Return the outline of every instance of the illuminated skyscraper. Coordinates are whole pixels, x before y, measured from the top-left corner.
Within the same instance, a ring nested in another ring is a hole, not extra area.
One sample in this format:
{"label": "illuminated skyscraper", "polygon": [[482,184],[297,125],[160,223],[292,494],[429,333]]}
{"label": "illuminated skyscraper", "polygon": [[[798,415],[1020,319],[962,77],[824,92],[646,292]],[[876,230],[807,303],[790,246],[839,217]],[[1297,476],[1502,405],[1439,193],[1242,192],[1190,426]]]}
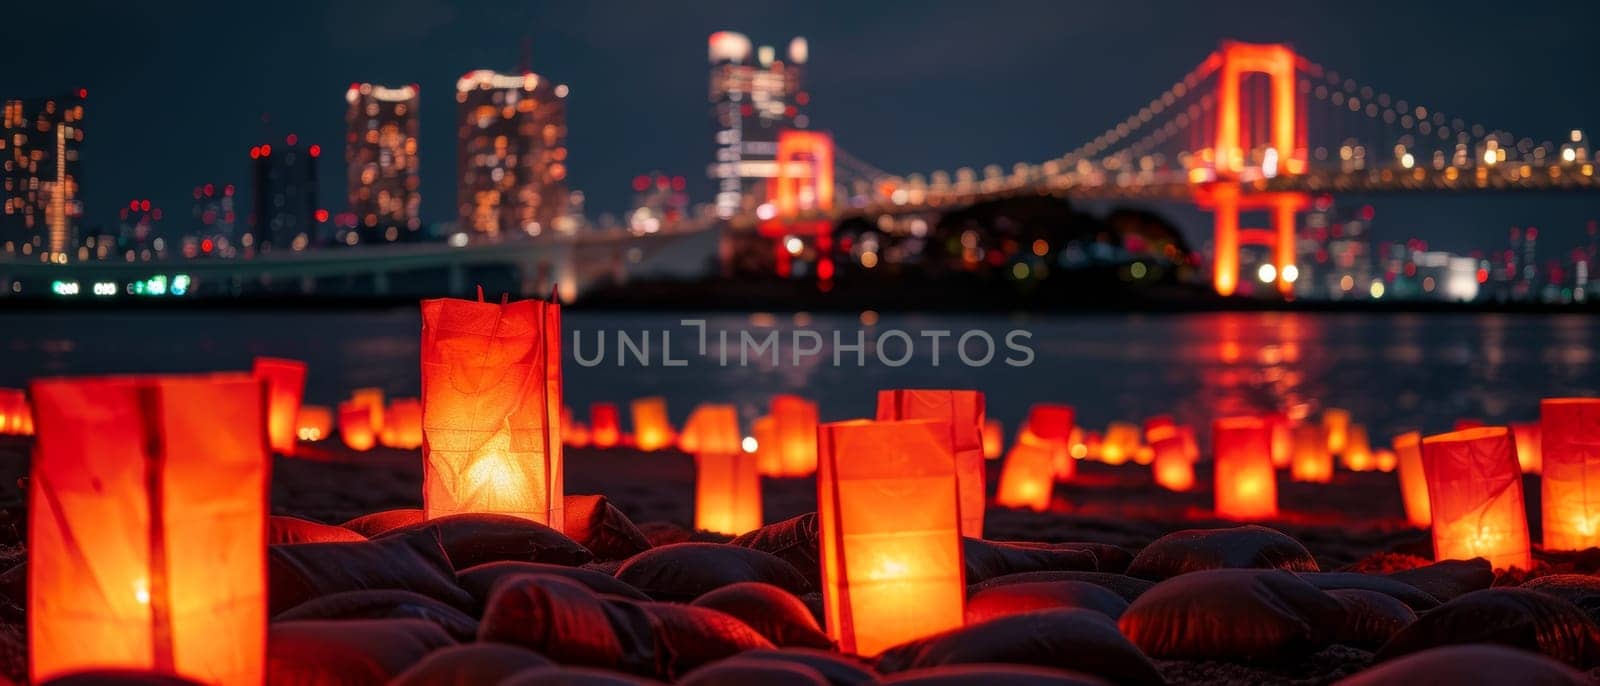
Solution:
{"label": "illuminated skyscraper", "polygon": [[245,257],[276,250],[304,250],[313,244],[323,242],[318,229],[328,218],[327,211],[317,205],[317,161],[322,149],[317,143],[302,147],[296,135],[289,134],[282,145],[265,144],[252,147],[250,153],[253,163],[253,210],[247,226],[239,239],[239,253]]}
{"label": "illuminated skyscraper", "polygon": [[719,216],[730,217],[741,209],[742,199],[747,196],[766,197],[765,182],[777,175],[776,153],[779,130],[787,128],[803,129],[808,127],[808,116],[800,110],[809,103],[809,94],[801,88],[802,67],[810,55],[805,38],[792,38],[787,51],[787,62],[778,60],[774,49],[768,45],[754,49],[746,35],[720,30],[709,38],[710,98],[715,129],[716,156],[709,175],[719,183],[715,206]]}
{"label": "illuminated skyscraper", "polygon": [[235,187],[231,184],[207,183],[193,188],[192,218],[189,231],[183,237],[181,251],[185,258],[208,257],[232,258],[237,254]]}
{"label": "illuminated skyscraper", "polygon": [[163,209],[152,205],[150,199],[133,199],[119,210],[119,226],[117,238],[117,248],[125,261],[146,261],[163,258],[165,250],[165,242],[157,227],[163,219]]}
{"label": "illuminated skyscraper", "polygon": [[530,72],[515,76],[479,69],[458,79],[456,96],[460,121],[458,135],[458,206],[461,228],[475,235],[494,239],[514,231],[536,236],[562,216],[568,197],[565,181],[567,159],[565,101],[569,88]]}
{"label": "illuminated skyscraper", "polygon": [[[415,84],[394,88],[357,82],[345,93],[348,104],[345,156],[348,169],[348,204],[356,220],[356,242],[369,243],[414,240],[421,235],[419,176],[418,172],[419,88]],[[347,234],[335,237],[341,242],[351,243]]]}
{"label": "illuminated skyscraper", "polygon": [[83,211],[80,182],[85,90],[80,88],[75,93],[51,98],[7,100],[0,118],[0,201],[0,247],[12,254],[38,255],[41,261],[65,262],[77,246],[75,230]]}

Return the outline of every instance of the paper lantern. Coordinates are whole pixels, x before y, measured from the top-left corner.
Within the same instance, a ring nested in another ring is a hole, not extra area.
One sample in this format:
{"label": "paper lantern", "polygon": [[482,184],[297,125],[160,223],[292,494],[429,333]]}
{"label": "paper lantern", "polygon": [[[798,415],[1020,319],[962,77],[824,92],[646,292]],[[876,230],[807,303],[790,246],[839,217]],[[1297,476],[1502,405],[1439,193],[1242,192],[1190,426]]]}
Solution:
{"label": "paper lantern", "polygon": [[1123,463],[1133,458],[1140,444],[1140,428],[1130,423],[1122,422],[1112,422],[1108,425],[1101,444],[1100,457],[1103,462],[1114,465]]}
{"label": "paper lantern", "polygon": [[1378,471],[1386,473],[1393,472],[1397,465],[1398,459],[1395,453],[1391,450],[1385,448],[1381,448],[1374,451],[1374,466]]}
{"label": "paper lantern", "polygon": [[1454,431],[1460,431],[1477,428],[1481,428],[1486,426],[1484,421],[1473,418],[1460,418],[1455,421],[1453,427]]}
{"label": "paper lantern", "polygon": [[796,477],[812,475],[817,469],[817,446],[818,412],[816,405],[800,397],[791,395],[776,395],[771,400],[771,414],[775,423],[775,436],[778,448],[781,476]]}
{"label": "paper lantern", "polygon": [[385,446],[402,449],[415,449],[421,446],[423,442],[422,406],[418,398],[395,398],[386,409],[384,426],[381,434],[388,437],[383,441]]}
{"label": "paper lantern", "polygon": [[1348,427],[1346,445],[1341,457],[1344,466],[1352,471],[1369,471],[1375,468],[1374,456],[1365,426],[1359,424],[1353,424]]}
{"label": "paper lantern", "polygon": [[665,399],[661,397],[647,397],[633,400],[630,405],[633,429],[636,445],[640,450],[651,452],[672,446],[675,440],[675,433],[669,419]]}
{"label": "paper lantern", "polygon": [[1265,422],[1257,417],[1234,417],[1216,420],[1213,425],[1215,507],[1218,517],[1234,519],[1258,519],[1274,517],[1277,513],[1276,473],[1271,460],[1270,432]]}
{"label": "paper lantern", "polygon": [[1040,403],[1031,406],[1027,417],[1019,433],[1019,440],[1025,437],[1032,438],[1047,442],[1063,442],[1069,439],[1074,429],[1075,411],[1070,405]]}
{"label": "paper lantern", "polygon": [[1156,415],[1146,419],[1143,424],[1143,434],[1145,442],[1149,443],[1155,440],[1152,434],[1167,429],[1176,427],[1176,423],[1171,415]]}
{"label": "paper lantern", "polygon": [[1269,427],[1271,444],[1271,456],[1275,468],[1281,469],[1291,467],[1293,459],[1293,437],[1294,423],[1282,412],[1267,414],[1263,416]]}
{"label": "paper lantern", "polygon": [[738,535],[762,527],[762,502],[756,458],[742,450],[736,410],[732,405],[705,405],[695,410],[695,417],[685,427],[685,433],[695,430],[695,458],[697,467],[695,513],[696,529],[731,535]]}
{"label": "paper lantern", "polygon": [[88,668],[161,671],[210,684],[263,684],[266,647],[266,522],[270,465],[265,432],[266,404],[263,384],[248,374],[158,377],[114,377],[40,380],[31,385],[39,431],[28,487],[29,537],[27,604],[30,680],[35,683]]}
{"label": "paper lantern", "polygon": [[1333,455],[1340,455],[1344,452],[1348,436],[1348,431],[1351,420],[1350,413],[1346,410],[1338,408],[1326,408],[1322,415],[1322,424],[1326,441],[1326,450]]}
{"label": "paper lantern", "polygon": [[1151,465],[1154,459],[1154,451],[1152,445],[1145,444],[1140,446],[1134,454],[1133,459],[1133,463],[1143,466]]}
{"label": "paper lantern", "polygon": [[21,389],[5,388],[0,388],[0,434],[9,434],[18,435],[22,434],[25,422],[24,416],[29,412],[25,394]]}
{"label": "paper lantern", "polygon": [[1182,442],[1184,453],[1191,463],[1197,462],[1200,457],[1200,453],[1195,430],[1193,426],[1189,425],[1180,425],[1178,429],[1179,436]]}
{"label": "paper lantern", "polygon": [[313,442],[324,440],[330,436],[333,428],[333,411],[330,407],[315,405],[302,405],[297,413],[296,430],[297,438],[302,441]]}
{"label": "paper lantern", "polygon": [[1544,547],[1549,550],[1577,550],[1600,546],[1600,398],[1559,398],[1541,400],[1542,485],[1543,535]]}
{"label": "paper lantern", "polygon": [[342,441],[349,448],[356,451],[366,451],[371,449],[377,444],[377,435],[371,424],[372,413],[369,406],[351,401],[340,402],[338,407],[339,419],[339,428]]}
{"label": "paper lantern", "polygon": [[1003,426],[999,420],[990,418],[985,421],[983,436],[983,451],[985,459],[996,459],[1002,456],[1004,451],[1004,443]]}
{"label": "paper lantern", "polygon": [[752,425],[752,437],[756,444],[756,452],[758,473],[762,476],[778,477],[783,475],[783,468],[776,430],[776,421],[770,416],[764,416],[755,420]]}
{"label": "paper lantern", "polygon": [[1395,437],[1392,443],[1397,457],[1398,477],[1401,489],[1404,507],[1408,522],[1413,526],[1420,528],[1428,528],[1432,521],[1428,490],[1428,482],[1423,468],[1421,454],[1421,434],[1414,431]]}
{"label": "paper lantern", "polygon": [[275,453],[292,454],[296,444],[296,422],[305,382],[306,367],[303,362],[280,358],[258,357],[254,360],[253,375],[265,383],[267,388],[267,432],[270,446]]}
{"label": "paper lantern", "polygon": [[1067,441],[1069,454],[1072,459],[1079,460],[1088,458],[1088,447],[1085,441],[1085,435],[1081,428],[1074,427],[1070,433]]}
{"label": "paper lantern", "polygon": [[1171,491],[1184,492],[1192,489],[1195,479],[1193,462],[1186,453],[1180,432],[1172,426],[1164,429],[1150,432],[1147,436],[1152,454],[1152,472],[1154,480],[1158,485]]}
{"label": "paper lantern", "polygon": [[1300,482],[1326,483],[1331,480],[1333,472],[1333,461],[1328,446],[1326,427],[1309,424],[1302,424],[1293,429],[1293,456],[1290,468],[1292,480]]}
{"label": "paper lantern", "polygon": [[957,501],[956,461],[950,447],[947,423],[933,420],[857,421],[822,424],[818,444],[818,521],[824,607],[828,634],[844,653],[871,656],[900,643],[963,626],[966,587]]}
{"label": "paper lantern", "polygon": [[352,392],[350,400],[353,404],[368,408],[370,415],[368,423],[375,433],[382,429],[384,421],[385,399],[384,391],[380,388],[372,387],[357,388]]}
{"label": "paper lantern", "polygon": [[709,453],[714,454],[730,454],[743,452],[742,437],[738,429],[737,410],[733,405],[719,404],[701,404],[693,410],[678,437],[679,450],[693,454]]}
{"label": "paper lantern", "polygon": [[1102,460],[1103,441],[1100,433],[1096,431],[1085,432],[1083,441],[1085,455],[1084,459]]}
{"label": "paper lantern", "polygon": [[590,423],[589,427],[591,443],[598,448],[611,448],[617,446],[621,441],[620,419],[617,407],[613,404],[608,402],[597,402],[590,405]]}
{"label": "paper lantern", "polygon": [[1012,446],[1003,463],[995,500],[999,506],[1015,508],[1028,508],[1039,512],[1048,509],[1056,479],[1056,466],[1054,462],[1059,451],[1048,445],[1027,441],[1017,441]]}
{"label": "paper lantern", "polygon": [[949,430],[947,439],[955,459],[961,534],[968,537],[982,538],[986,497],[985,472],[982,437],[985,420],[985,401],[982,392],[966,390],[888,390],[878,392],[876,420],[883,421],[925,419],[945,422]]}
{"label": "paper lantern", "polygon": [[1542,431],[1540,422],[1511,423],[1512,432],[1520,467],[1524,474],[1538,474],[1542,472]]}
{"label": "paper lantern", "polygon": [[1520,472],[1509,430],[1504,427],[1482,427],[1426,437],[1422,442],[1422,460],[1428,484],[1435,556],[1436,560],[1486,558],[1495,569],[1531,569],[1531,554]]}
{"label": "paper lantern", "polygon": [[422,301],[422,389],[424,446],[423,509],[428,519],[463,513],[487,513],[521,517],[561,531],[564,524],[563,464],[560,421],[562,400],[560,304],[535,300],[500,303],[451,299],[435,299]]}
{"label": "paper lantern", "polygon": [[562,424],[561,431],[563,442],[567,447],[584,448],[590,446],[590,433],[586,423],[573,421]]}

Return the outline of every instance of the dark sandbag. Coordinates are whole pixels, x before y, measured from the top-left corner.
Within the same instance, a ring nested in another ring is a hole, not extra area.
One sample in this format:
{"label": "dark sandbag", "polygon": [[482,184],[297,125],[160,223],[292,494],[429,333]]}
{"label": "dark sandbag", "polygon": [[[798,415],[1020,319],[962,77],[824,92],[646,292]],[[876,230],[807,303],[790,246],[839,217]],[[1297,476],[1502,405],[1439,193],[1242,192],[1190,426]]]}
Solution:
{"label": "dark sandbag", "polygon": [[1312,653],[1328,646],[1344,620],[1344,609],[1338,600],[1291,573],[1280,570],[1222,569],[1185,573],[1157,584],[1131,604],[1118,623],[1125,635],[1146,654],[1157,659],[1237,659],[1286,660]]}
{"label": "dark sandbag", "polygon": [[739,619],[777,646],[794,647],[833,648],[834,644],[823,631],[807,606],[798,598],[773,585],[756,582],[740,582],[711,591],[693,600],[692,605],[717,610]]}
{"label": "dark sandbag", "polygon": [[1116,573],[1123,573],[1134,557],[1133,553],[1122,547],[1110,544],[1089,542],[1047,542],[1025,541],[997,541],[1005,545],[1041,548],[1055,550],[1072,550],[1088,552],[1094,555],[1097,561],[1097,571]]}
{"label": "dark sandbag", "polygon": [[765,686],[829,686],[828,680],[818,671],[808,666],[791,662],[740,657],[735,657],[700,667],[683,676],[677,683],[686,686],[749,686],[756,683]]}
{"label": "dark sandbag", "polygon": [[1154,582],[1118,574],[1098,572],[1045,571],[1005,575],[993,578],[977,584],[969,585],[968,590],[969,597],[989,589],[1012,584],[1063,581],[1080,581],[1100,586],[1115,593],[1130,603],[1150,588],[1154,586]]}
{"label": "dark sandbag", "polygon": [[42,682],[42,686],[202,686],[202,682],[174,675],[134,670],[107,669],[80,672],[55,678]]}
{"label": "dark sandbag", "polygon": [[1600,577],[1578,574],[1556,574],[1532,579],[1522,583],[1520,587],[1562,598],[1576,605],[1600,624]]}
{"label": "dark sandbag", "polygon": [[1368,574],[1344,572],[1309,572],[1298,574],[1303,579],[1324,591],[1343,590],[1363,590],[1383,593],[1399,600],[1415,611],[1425,611],[1439,605],[1439,601],[1427,593],[1409,584],[1384,576]]}
{"label": "dark sandbag", "polygon": [[1226,528],[1184,530],[1165,535],[1143,548],[1128,566],[1126,575],[1159,581],[1187,573],[1204,570],[1230,568],[1259,569],[1281,569],[1298,572],[1315,572],[1320,570],[1312,556],[1298,541],[1276,530],[1256,525]]}
{"label": "dark sandbag", "polygon": [[425,520],[423,509],[405,508],[382,511],[357,517],[341,524],[343,528],[349,529],[369,538],[376,537],[394,530],[416,524]]}
{"label": "dark sandbag", "polygon": [[676,678],[702,665],[717,661],[749,650],[773,648],[773,644],[749,626],[730,615],[708,608],[670,603],[646,602],[638,603],[656,622],[657,636],[671,658],[662,677]]}
{"label": "dark sandbag", "polygon": [[1558,661],[1536,654],[1495,645],[1476,644],[1433,648],[1379,664],[1338,682],[1336,686],[1460,686],[1466,684],[1517,684],[1521,686],[1591,686],[1594,682],[1586,675]]}
{"label": "dark sandbag", "polygon": [[657,600],[673,602],[689,602],[705,593],[734,583],[751,581],[771,584],[795,595],[810,591],[809,583],[791,565],[776,556],[757,550],[732,545],[692,542],[675,544],[652,549],[628,559],[617,571],[617,578]]}
{"label": "dark sandbag", "polygon": [[494,561],[509,560],[579,566],[593,559],[592,553],[571,539],[549,527],[520,517],[496,514],[468,513],[438,518],[398,529],[386,534],[382,538],[428,529],[437,530],[442,544],[453,567],[459,570]]}
{"label": "dark sandbag", "polygon": [[578,582],[549,575],[516,575],[502,578],[491,593],[480,621],[478,639],[519,645],[539,653],[564,665],[586,665],[652,676],[665,673],[671,657],[657,637],[657,621],[635,602],[619,599],[603,599]]}
{"label": "dark sandbag", "polygon": [[542,574],[558,576],[579,582],[598,594],[610,594],[638,600],[650,600],[643,593],[609,575],[599,571],[585,568],[550,564],[512,561],[501,561],[482,564],[457,572],[457,583],[475,598],[480,605],[486,602],[496,582],[507,576],[519,574]]}
{"label": "dark sandbag", "polygon": [[1044,609],[1061,608],[1081,608],[1099,612],[1114,620],[1119,618],[1127,608],[1129,603],[1111,590],[1088,582],[1078,581],[1044,581],[997,586],[972,595],[967,599],[965,622],[971,624],[1009,615]]}
{"label": "dark sandbag", "polygon": [[25,623],[25,610],[27,602],[27,562],[21,562],[0,573],[0,620],[10,623]]}
{"label": "dark sandbag", "polygon": [[1441,646],[1474,643],[1494,643],[1539,653],[1582,669],[1594,667],[1600,659],[1600,630],[1589,616],[1572,603],[1556,597],[1524,588],[1498,587],[1465,594],[1424,614],[1388,641],[1377,653],[1374,660],[1380,662]]}
{"label": "dark sandbag", "polygon": [[500,682],[497,686],[649,686],[662,683],[655,680],[622,673],[594,668],[557,666],[531,669],[520,672]]}
{"label": "dark sandbag", "polygon": [[377,589],[409,590],[440,600],[459,609],[471,609],[472,597],[455,585],[454,572],[435,532],[427,530],[360,542],[271,545],[268,550],[269,594],[269,615],[275,615],[314,598],[342,591]]}
{"label": "dark sandbag", "polygon": [[816,670],[833,686],[861,686],[878,683],[878,673],[867,665],[851,657],[827,650],[804,648],[782,648],[778,649],[757,649],[744,652],[740,656],[755,659],[787,661],[808,666]]}
{"label": "dark sandbag", "polygon": [[274,544],[365,541],[368,537],[344,527],[320,523],[296,517],[275,515],[268,518],[268,543]]}
{"label": "dark sandbag", "polygon": [[1336,589],[1326,592],[1337,600],[1345,608],[1345,618],[1333,637],[1336,643],[1370,649],[1381,646],[1401,630],[1417,619],[1416,613],[1403,602],[1389,595],[1375,591],[1356,589]]}
{"label": "dark sandbag", "polygon": [[967,584],[979,583],[985,580],[1004,575],[1038,571],[1097,571],[1098,561],[1092,552],[1075,549],[1060,549],[999,543],[964,537],[962,543]]}
{"label": "dark sandbag", "polygon": [[948,665],[998,663],[1028,665],[1074,670],[1121,684],[1163,684],[1164,680],[1149,659],[1122,635],[1113,621],[1098,612],[1080,609],[1056,609],[1013,615],[915,640],[886,650],[877,660],[878,669],[885,673]]}
{"label": "dark sandbag", "polygon": [[535,668],[555,666],[551,660],[524,648],[500,643],[474,643],[447,647],[429,654],[390,682],[388,686],[478,686],[482,684],[495,684],[522,671]]}
{"label": "dark sandbag", "polygon": [[734,538],[728,544],[762,551],[777,556],[790,564],[804,576],[813,588],[821,588],[818,528],[816,513],[812,512],[762,527]]}
{"label": "dark sandbag", "polygon": [[269,625],[267,683],[276,686],[381,686],[435,650],[455,644],[436,624],[419,620],[313,620],[309,621],[276,622]]}
{"label": "dark sandbag", "polygon": [[648,521],[636,525],[651,547],[655,547],[691,541],[694,536],[694,532],[675,523],[663,521]]}
{"label": "dark sandbag", "polygon": [[564,524],[563,533],[592,552],[597,560],[622,560],[651,548],[651,543],[633,522],[629,519],[603,495],[567,495],[564,501]]}
{"label": "dark sandbag", "polygon": [[475,638],[477,631],[477,620],[463,612],[440,601],[411,591],[385,589],[346,591],[317,597],[272,617],[274,621],[373,619],[418,619],[431,622],[439,626],[455,640],[471,642]]}
{"label": "dark sandbag", "polygon": [[909,686],[968,686],[978,684],[985,686],[1111,686],[1113,682],[1078,672],[1034,666],[1015,665],[980,664],[976,665],[956,665],[906,671],[888,677],[879,682],[886,685]]}
{"label": "dark sandbag", "polygon": [[1390,573],[1387,577],[1414,586],[1443,603],[1468,593],[1489,588],[1494,581],[1494,573],[1488,561],[1482,558],[1470,560],[1447,560],[1424,566]]}

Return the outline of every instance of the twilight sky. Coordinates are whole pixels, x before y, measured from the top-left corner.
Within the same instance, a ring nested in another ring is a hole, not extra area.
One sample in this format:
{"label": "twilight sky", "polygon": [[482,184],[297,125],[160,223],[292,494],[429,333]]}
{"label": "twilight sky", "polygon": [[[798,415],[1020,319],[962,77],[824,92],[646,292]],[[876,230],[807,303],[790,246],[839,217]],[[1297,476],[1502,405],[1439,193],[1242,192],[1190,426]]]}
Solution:
{"label": "twilight sky", "polygon": [[[903,173],[1049,159],[1075,147],[1144,105],[1224,39],[1291,42],[1302,55],[1412,102],[1537,140],[1554,139],[1575,127],[1600,135],[1600,90],[1594,84],[1600,4],[1559,0],[1408,2],[1353,0],[1326,3],[1018,0],[742,2],[356,0],[249,2],[171,0],[146,2],[11,0],[0,23],[0,98],[89,89],[84,179],[89,224],[113,224],[117,207],[131,198],[150,198],[170,213],[165,232],[181,231],[191,187],[206,181],[248,187],[248,148],[292,133],[324,145],[323,204],[336,213],[344,208],[343,93],[352,81],[421,85],[423,214],[428,223],[452,218],[454,202],[454,79],[472,68],[515,69],[524,37],[532,40],[532,70],[570,84],[569,117],[572,185],[588,193],[590,212],[626,210],[633,176],[653,170],[686,175],[695,202],[710,199],[705,168],[712,154],[704,39],[719,28],[744,32],[758,44],[782,46],[795,34],[809,39],[812,127],[833,132],[841,148],[883,169]],[[1420,235],[1445,248],[1464,250],[1502,241],[1507,225],[1537,223],[1548,235],[1577,234],[1585,221],[1600,218],[1600,196],[1376,199],[1380,236]],[[1198,213],[1173,210],[1191,236],[1206,226]]]}

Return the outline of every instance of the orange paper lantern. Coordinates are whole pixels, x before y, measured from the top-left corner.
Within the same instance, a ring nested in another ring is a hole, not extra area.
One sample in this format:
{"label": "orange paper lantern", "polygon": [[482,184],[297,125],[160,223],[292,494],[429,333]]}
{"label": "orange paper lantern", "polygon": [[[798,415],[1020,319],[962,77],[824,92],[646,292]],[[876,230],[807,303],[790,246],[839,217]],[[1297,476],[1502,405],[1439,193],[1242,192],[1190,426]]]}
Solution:
{"label": "orange paper lantern", "polygon": [[85,669],[126,669],[168,673],[211,684],[262,684],[266,650],[266,519],[270,463],[266,451],[264,386],[249,374],[158,377],[117,377],[39,380],[31,386],[40,428],[29,483],[27,614],[31,681],[35,683]]}
{"label": "orange paper lantern", "polygon": [[738,429],[737,410],[733,405],[719,404],[701,404],[693,410],[678,437],[679,450],[693,454],[707,453],[718,454],[730,454],[743,452],[742,437]]}
{"label": "orange paper lantern", "polygon": [[779,455],[781,476],[797,477],[810,475],[817,470],[817,446],[818,412],[816,405],[800,397],[791,395],[776,395],[771,402],[771,415],[774,419],[775,433]]}
{"label": "orange paper lantern", "polygon": [[617,407],[613,404],[608,402],[597,402],[590,405],[590,441],[596,448],[611,448],[617,446],[621,441],[620,419]]}
{"label": "orange paper lantern", "polygon": [[383,442],[385,446],[402,449],[415,449],[421,446],[423,442],[422,408],[419,398],[395,398],[388,406],[385,413],[385,423],[381,434],[386,437]]}
{"label": "orange paper lantern", "polygon": [[1524,474],[1538,474],[1542,472],[1542,431],[1540,422],[1511,423],[1512,431],[1520,467]]}
{"label": "orange paper lantern", "polygon": [[1461,431],[1476,428],[1481,428],[1486,426],[1485,422],[1481,420],[1473,418],[1461,418],[1456,420],[1453,427],[1455,431]]}
{"label": "orange paper lantern", "polygon": [[21,389],[0,388],[0,434],[7,434],[18,435],[22,434],[25,422],[24,416],[28,414],[28,407],[25,394]]}
{"label": "orange paper lantern", "polygon": [[1123,463],[1134,458],[1140,444],[1140,428],[1128,422],[1111,422],[1108,426],[1102,440],[1100,455],[1103,462],[1114,465]]}
{"label": "orange paper lantern", "polygon": [[1277,513],[1276,473],[1271,460],[1271,436],[1266,423],[1258,417],[1234,417],[1216,420],[1213,425],[1215,508],[1218,516],[1233,519],[1258,519],[1274,517]]}
{"label": "orange paper lantern", "polygon": [[1013,444],[1003,464],[996,495],[996,503],[1002,507],[1023,508],[1044,511],[1049,507],[1056,475],[1055,457],[1059,452],[1050,446],[1034,442],[1019,441]]}
{"label": "orange paper lantern", "polygon": [[1542,480],[1543,540],[1545,548],[1551,550],[1577,550],[1600,546],[1600,398],[1561,398],[1541,400]]}
{"label": "orange paper lantern", "polygon": [[1413,431],[1395,437],[1393,445],[1397,460],[1398,474],[1407,520],[1413,526],[1424,528],[1430,527],[1432,521],[1428,490],[1428,482],[1423,468],[1421,454],[1421,434]]}
{"label": "orange paper lantern", "polygon": [[1193,462],[1186,454],[1182,437],[1176,429],[1169,427],[1164,430],[1152,432],[1148,436],[1153,457],[1152,462],[1153,478],[1158,485],[1171,491],[1184,492],[1192,488],[1195,480]]}
{"label": "orange paper lantern", "polygon": [[984,396],[981,392],[966,390],[890,390],[879,391],[876,418],[880,421],[927,419],[945,422],[949,429],[948,441],[955,458],[961,534],[973,538],[982,538],[986,492],[982,436],[985,412]]}
{"label": "orange paper lantern", "polygon": [[296,435],[299,441],[314,442],[323,440],[331,436],[333,425],[333,411],[330,407],[315,405],[302,405],[297,414],[296,427]]}
{"label": "orange paper lantern", "polygon": [[1184,453],[1189,461],[1192,463],[1199,461],[1200,453],[1196,433],[1194,427],[1190,425],[1180,425],[1178,429],[1179,436],[1182,442]]}
{"label": "orange paper lantern", "polygon": [[697,409],[685,429],[685,435],[694,432],[695,459],[697,467],[695,525],[697,529],[731,535],[738,535],[762,527],[762,503],[759,477],[755,456],[743,452],[738,429],[737,410],[731,405],[703,405]]}
{"label": "orange paper lantern", "polygon": [[1018,437],[1029,437],[1048,442],[1066,442],[1070,437],[1074,428],[1075,418],[1075,409],[1068,405],[1042,403],[1031,406],[1026,420]]}
{"label": "orange paper lantern", "polygon": [[1394,471],[1397,465],[1398,459],[1396,455],[1392,450],[1381,448],[1374,451],[1374,465],[1377,470],[1381,472],[1388,473]]}
{"label": "orange paper lantern", "polygon": [[1327,451],[1332,455],[1342,455],[1345,449],[1348,438],[1348,432],[1351,421],[1350,413],[1346,410],[1338,408],[1326,408],[1323,413],[1322,419]]}
{"label": "orange paper lantern", "polygon": [[1176,423],[1171,415],[1156,415],[1146,419],[1143,424],[1143,432],[1144,438],[1147,443],[1155,440],[1154,434],[1165,429],[1176,428]]}
{"label": "orange paper lantern", "polygon": [[1300,482],[1327,483],[1331,480],[1333,472],[1333,460],[1328,448],[1328,442],[1325,427],[1311,424],[1302,424],[1293,429],[1293,457],[1290,469],[1292,480]]}
{"label": "orange paper lantern", "polygon": [[964,625],[965,582],[957,497],[956,463],[948,438],[950,429],[943,421],[856,421],[823,424],[819,433],[818,518],[824,606],[828,634],[844,652],[868,656],[903,642]]}
{"label": "orange paper lantern", "polygon": [[1531,568],[1531,555],[1520,471],[1509,431],[1506,427],[1482,427],[1426,437],[1422,442],[1422,460],[1428,484],[1435,556],[1436,560],[1486,558],[1495,569]]}
{"label": "orange paper lantern", "polygon": [[1271,436],[1271,454],[1274,467],[1279,469],[1291,467],[1293,459],[1293,436],[1294,424],[1283,412],[1265,414],[1263,418],[1267,422]]}
{"label": "orange paper lantern", "polygon": [[630,405],[632,419],[633,433],[637,447],[641,450],[651,452],[669,447],[675,442],[675,435],[668,416],[666,401],[661,397],[647,397],[633,400]]}
{"label": "orange paper lantern", "polygon": [[368,423],[375,433],[382,430],[384,422],[385,396],[382,388],[370,387],[366,387],[353,390],[350,400],[354,405],[368,408],[370,415]]}
{"label": "orange paper lantern", "polygon": [[1348,427],[1345,449],[1341,456],[1344,466],[1352,471],[1369,471],[1375,468],[1375,459],[1365,427],[1359,424],[1354,424]]}
{"label": "orange paper lantern", "polygon": [[564,481],[560,421],[562,390],[559,304],[530,299],[503,304],[453,299],[423,300],[421,340],[424,444],[423,509],[428,519],[463,513],[489,513],[521,517],[559,530],[563,528]]}
{"label": "orange paper lantern", "polygon": [[372,413],[369,406],[345,400],[338,405],[340,435],[342,440],[347,447],[358,452],[372,449],[377,444],[377,435],[371,424]]}
{"label": "orange paper lantern", "polygon": [[253,372],[255,377],[265,382],[268,395],[267,430],[270,446],[275,453],[292,454],[297,441],[296,423],[303,392],[306,373],[306,363],[294,360],[258,356],[254,361]]}
{"label": "orange paper lantern", "polygon": [[1004,451],[1004,443],[1003,426],[999,420],[990,418],[985,421],[983,439],[983,451],[985,459],[996,459],[1002,456]]}
{"label": "orange paper lantern", "polygon": [[755,420],[752,426],[752,436],[756,443],[756,450],[758,473],[762,476],[778,477],[783,475],[782,455],[778,447],[776,421],[770,416],[764,416]]}

